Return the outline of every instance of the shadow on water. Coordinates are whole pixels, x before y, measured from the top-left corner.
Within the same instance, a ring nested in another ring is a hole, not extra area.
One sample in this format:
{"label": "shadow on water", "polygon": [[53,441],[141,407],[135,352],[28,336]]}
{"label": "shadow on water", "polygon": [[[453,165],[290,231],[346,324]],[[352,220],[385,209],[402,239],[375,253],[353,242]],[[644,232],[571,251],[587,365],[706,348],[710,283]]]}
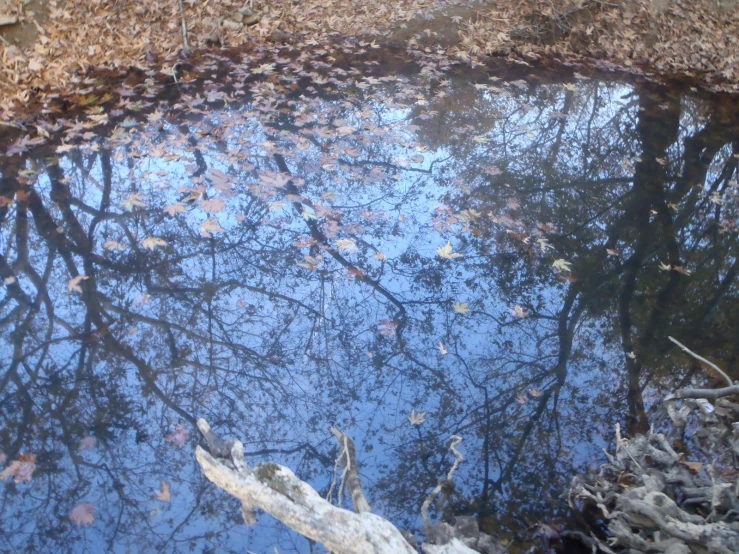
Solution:
{"label": "shadow on water", "polygon": [[[739,377],[737,350],[737,100],[579,75],[503,67],[473,69],[431,55],[403,56],[339,45],[311,52],[263,51],[239,57],[206,57],[184,70],[177,85],[162,91],[152,73],[114,89],[110,98],[92,88],[81,113],[64,117],[62,100],[39,125],[48,139],[17,137],[0,160],[1,279],[0,445],[6,466],[21,459],[32,476],[3,484],[0,511],[1,550],[24,552],[219,552],[316,551],[267,517],[247,529],[234,502],[204,480],[194,460],[195,419],[205,416],[221,435],[241,438],[254,461],[269,458],[287,465],[325,494],[332,479],[336,452],[327,428],[335,424],[354,438],[371,504],[400,527],[419,529],[419,505],[453,461],[446,449],[450,434],[461,435],[464,458],[454,496],[436,515],[476,514],[483,530],[511,542],[513,552],[526,546],[529,526],[568,518],[562,495],[572,476],[600,462],[619,422],[632,433],[645,429],[659,396],[689,382],[712,384],[710,376],[666,340],[672,335]],[[80,529],[68,517],[75,507],[88,502],[95,519]],[[156,499],[163,480],[171,487],[171,502]],[[412,409],[426,421],[411,425]]]}

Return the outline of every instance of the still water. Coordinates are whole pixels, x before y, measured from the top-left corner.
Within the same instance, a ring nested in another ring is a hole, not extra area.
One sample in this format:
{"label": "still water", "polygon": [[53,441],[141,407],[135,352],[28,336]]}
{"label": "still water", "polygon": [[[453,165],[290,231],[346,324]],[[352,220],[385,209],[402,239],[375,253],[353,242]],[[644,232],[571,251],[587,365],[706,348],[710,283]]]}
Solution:
{"label": "still water", "polygon": [[247,529],[235,501],[204,479],[194,458],[197,418],[205,417],[221,436],[242,439],[250,462],[272,460],[289,466],[323,494],[330,488],[337,451],[328,427],[334,425],[355,439],[364,487],[373,509],[404,529],[421,530],[420,505],[454,460],[446,448],[453,433],[464,438],[456,493],[436,515],[475,514],[484,530],[518,550],[526,546],[529,526],[567,520],[565,491],[572,476],[601,462],[618,422],[632,433],[646,428],[659,397],[689,382],[712,386],[711,377],[666,340],[670,334],[737,376],[737,176],[739,125],[737,100],[563,70],[535,70],[522,66],[477,67],[419,52],[399,54],[348,44],[299,52],[289,49],[200,58],[173,84],[152,73],[116,85],[92,81],[74,116],[53,107],[37,129],[8,143],[0,160],[0,357],[0,466],[23,468],[0,486],[0,550],[4,552],[308,552],[321,550],[264,515]]}

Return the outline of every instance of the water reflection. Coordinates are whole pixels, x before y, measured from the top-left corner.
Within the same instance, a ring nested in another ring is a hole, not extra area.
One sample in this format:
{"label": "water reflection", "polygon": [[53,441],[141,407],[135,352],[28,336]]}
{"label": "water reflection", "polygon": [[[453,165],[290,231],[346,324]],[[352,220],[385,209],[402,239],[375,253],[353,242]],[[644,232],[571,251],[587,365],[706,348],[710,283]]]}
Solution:
{"label": "water reflection", "polygon": [[[736,179],[738,128],[736,102],[731,98],[701,100],[647,85],[612,83],[578,76],[551,83],[518,70],[510,78],[501,70],[457,71],[448,61],[421,57],[404,76],[368,58],[354,67],[335,61],[336,51],[310,54],[261,53],[237,63],[223,59],[200,63],[199,73],[227,64],[230,78],[200,85],[181,83],[173,101],[158,101],[150,83],[124,89],[115,109],[89,110],[84,118],[46,124],[64,140],[39,146],[19,139],[1,160],[2,352],[0,440],[7,462],[35,454],[35,470],[29,482],[6,482],[2,492],[0,539],[10,551],[47,552],[311,551],[314,547],[264,518],[247,529],[235,504],[203,479],[193,457],[196,418],[206,417],[222,436],[241,437],[253,457],[280,460],[325,493],[332,476],[335,451],[327,428],[334,424],[354,437],[371,505],[398,525],[416,530],[420,503],[452,462],[445,448],[451,434],[462,435],[465,458],[455,495],[438,516],[477,514],[485,531],[523,545],[527,527],[565,513],[559,496],[573,475],[599,460],[619,421],[635,432],[648,426],[648,408],[661,393],[689,380],[710,377],[668,345],[668,333],[737,374]],[[77,529],[68,513],[82,502],[94,506],[94,523]],[[171,503],[155,498],[163,480],[171,487]],[[420,426],[408,422],[412,410],[426,415]]]}

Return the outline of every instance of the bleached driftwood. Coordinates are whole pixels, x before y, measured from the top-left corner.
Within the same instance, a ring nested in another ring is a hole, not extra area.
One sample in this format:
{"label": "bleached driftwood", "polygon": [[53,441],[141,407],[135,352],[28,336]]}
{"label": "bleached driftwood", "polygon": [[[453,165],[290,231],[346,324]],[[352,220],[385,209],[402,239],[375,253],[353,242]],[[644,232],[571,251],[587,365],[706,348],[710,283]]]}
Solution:
{"label": "bleached driftwood", "polygon": [[[206,440],[209,452],[199,446],[196,449],[196,457],[206,477],[213,483],[241,501],[246,524],[252,524],[255,520],[254,508],[258,508],[267,512],[303,536],[321,543],[334,554],[417,554],[417,550],[394,525],[372,512],[361,488],[354,445],[350,438],[336,429],[331,429],[340,444],[339,460],[343,471],[342,484],[352,497],[357,513],[335,506],[323,498],[310,486],[295,476],[289,468],[270,462],[251,467],[245,463],[243,445],[238,441],[222,441],[212,430],[205,420],[199,419],[198,426]],[[433,526],[432,533],[437,544],[423,543],[422,550],[427,554],[496,554],[501,551],[492,538],[479,531],[473,518],[458,518],[457,524],[453,526],[443,523]],[[461,455],[453,448],[456,457],[455,470],[461,460]],[[454,447],[462,439],[455,438]],[[475,551],[469,545],[479,546]]]}
{"label": "bleached driftwood", "polygon": [[[338,554],[416,554],[414,550],[397,529],[385,519],[368,512],[354,513],[331,504],[325,500],[309,485],[296,477],[290,469],[273,463],[264,463],[252,468],[245,464],[243,446],[239,440],[231,443],[230,456],[216,458],[198,446],[196,450],[196,457],[206,477],[215,484],[242,502],[242,512],[251,513],[255,507],[264,510],[302,535],[325,545],[327,549]],[[206,438],[213,434],[207,422],[201,418],[197,425]],[[219,444],[218,454],[223,454],[223,447]]]}

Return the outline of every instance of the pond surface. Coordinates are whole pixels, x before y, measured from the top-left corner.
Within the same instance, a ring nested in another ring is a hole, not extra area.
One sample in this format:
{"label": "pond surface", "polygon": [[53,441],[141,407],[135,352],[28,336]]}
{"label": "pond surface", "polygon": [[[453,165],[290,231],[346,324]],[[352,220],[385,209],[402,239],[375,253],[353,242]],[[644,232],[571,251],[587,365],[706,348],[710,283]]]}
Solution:
{"label": "pond surface", "polygon": [[738,376],[737,237],[738,101],[565,71],[531,72],[527,67],[471,67],[422,52],[400,55],[349,44],[305,52],[257,50],[240,56],[203,58],[163,89],[153,72],[105,93],[93,79],[81,113],[64,117],[58,105],[30,136],[16,138],[0,159],[0,330],[0,456],[12,477],[0,486],[0,550],[8,552],[305,552],[321,550],[263,514],[252,528],[244,525],[237,502],[204,479],[194,458],[197,418],[205,417],[221,436],[242,439],[250,462],[272,460],[289,466],[324,495],[330,489],[337,449],[328,427],[337,426],[356,441],[361,474],[372,508],[404,529],[421,530],[420,505],[454,460],[447,448],[452,434],[463,437],[456,492],[436,515],[477,514],[482,528],[518,550],[527,545],[530,525],[562,521],[569,512],[561,496],[573,476],[603,461],[602,448],[613,448],[616,423],[630,433],[644,430],[661,396],[689,382],[713,386],[715,378],[670,344],[669,334]]}

